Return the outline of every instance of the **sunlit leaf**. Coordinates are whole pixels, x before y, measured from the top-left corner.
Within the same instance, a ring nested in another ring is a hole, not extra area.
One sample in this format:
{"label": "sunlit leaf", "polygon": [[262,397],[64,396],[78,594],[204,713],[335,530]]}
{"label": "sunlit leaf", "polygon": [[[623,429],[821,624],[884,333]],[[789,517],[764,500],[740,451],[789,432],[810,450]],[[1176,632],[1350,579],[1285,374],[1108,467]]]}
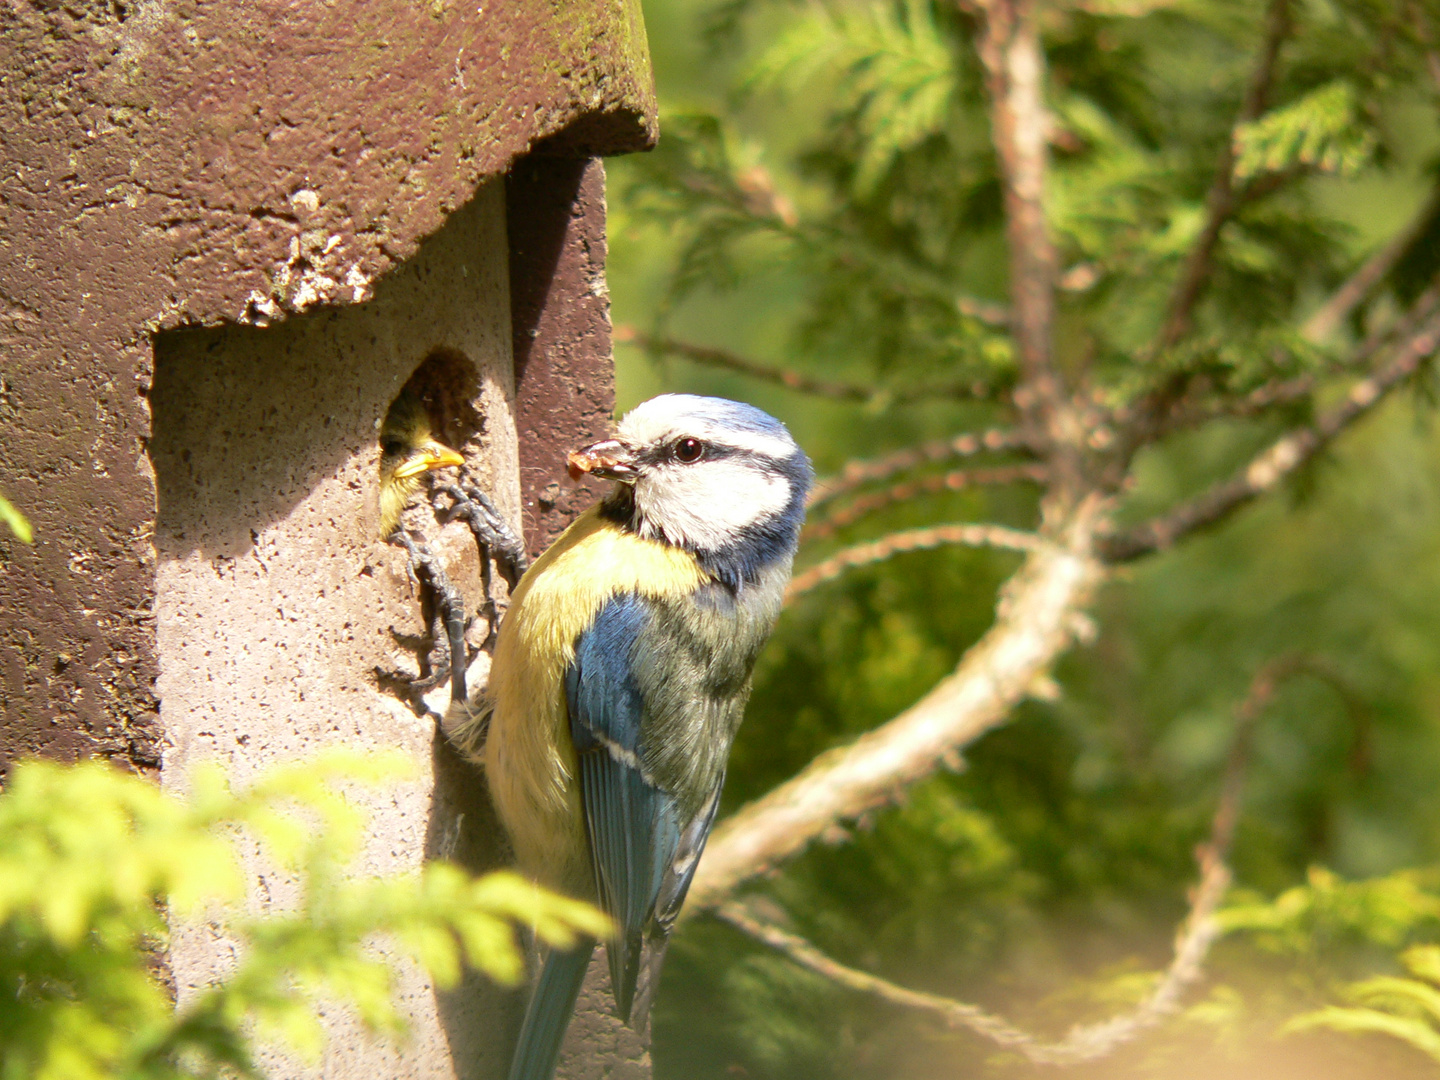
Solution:
{"label": "sunlit leaf", "polygon": [[29,544],[33,542],[33,531],[28,519],[15,508],[4,496],[0,496],[0,522],[4,523],[16,537],[24,543]]}

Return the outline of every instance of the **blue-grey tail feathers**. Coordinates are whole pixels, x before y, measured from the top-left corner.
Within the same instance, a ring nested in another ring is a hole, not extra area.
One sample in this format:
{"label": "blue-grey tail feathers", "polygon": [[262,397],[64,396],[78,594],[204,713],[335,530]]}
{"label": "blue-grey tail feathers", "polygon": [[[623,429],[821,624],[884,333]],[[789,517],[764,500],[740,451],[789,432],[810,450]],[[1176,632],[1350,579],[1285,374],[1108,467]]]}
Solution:
{"label": "blue-grey tail feathers", "polygon": [[633,1030],[643,1038],[647,1032],[650,1014],[659,981],[660,971],[668,944],[669,936],[667,932],[662,931],[647,935],[638,965],[638,976],[632,1013],[628,1021]]}
{"label": "blue-grey tail feathers", "polygon": [[607,943],[607,954],[618,1015],[629,1024],[636,989],[644,937],[679,839],[675,798],[648,782],[643,773],[612,754],[591,729],[571,723],[579,756],[581,786],[599,903],[616,924],[616,937]]}
{"label": "blue-grey tail feathers", "polygon": [[551,1080],[566,1031],[595,946],[594,940],[586,939],[570,950],[550,949],[526,1010],[523,1023],[509,1073],[509,1080]]}
{"label": "blue-grey tail feathers", "polygon": [[621,936],[606,943],[607,956],[617,1011],[622,1021],[629,1026],[636,992],[643,941],[643,933],[636,931]]}

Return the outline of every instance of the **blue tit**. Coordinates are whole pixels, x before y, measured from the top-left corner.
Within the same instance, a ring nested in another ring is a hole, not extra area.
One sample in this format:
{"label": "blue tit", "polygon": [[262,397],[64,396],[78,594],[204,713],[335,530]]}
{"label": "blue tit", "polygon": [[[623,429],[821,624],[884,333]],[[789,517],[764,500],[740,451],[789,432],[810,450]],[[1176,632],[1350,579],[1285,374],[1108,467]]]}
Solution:
{"label": "blue tit", "polygon": [[[485,766],[492,796],[523,871],[546,887],[597,902],[616,924],[606,951],[619,1015],[628,1023],[642,983],[636,1023],[643,1023],[664,946],[689,886],[716,813],[730,748],[750,692],[753,667],[780,611],[813,474],[809,461],[781,423],[752,406],[712,397],[668,393],[643,403],[624,417],[615,437],[570,454],[571,474],[587,473],[618,482],[610,495],[575,521],[521,578],[499,635],[490,678]],[[548,955],[528,1006],[510,1080],[549,1080],[594,944]]]}
{"label": "blue tit", "polygon": [[452,676],[452,699],[464,696],[465,614],[463,598],[449,583],[440,564],[421,542],[411,539],[401,527],[401,517],[428,472],[447,467],[463,467],[466,459],[434,438],[431,416],[420,396],[407,388],[394,400],[380,426],[379,500],[381,536],[408,550],[412,580],[423,581],[433,591],[438,633],[443,630],[447,649],[443,662],[432,662],[435,671],[430,679],[409,680],[410,694],[416,697],[448,673]]}
{"label": "blue tit", "polygon": [[381,447],[380,470],[380,521],[382,537],[388,538],[399,527],[401,515],[409,500],[419,488],[426,472],[449,466],[463,466],[466,459],[434,438],[431,419],[421,399],[409,390],[402,392],[389,409],[381,425],[379,437]]}

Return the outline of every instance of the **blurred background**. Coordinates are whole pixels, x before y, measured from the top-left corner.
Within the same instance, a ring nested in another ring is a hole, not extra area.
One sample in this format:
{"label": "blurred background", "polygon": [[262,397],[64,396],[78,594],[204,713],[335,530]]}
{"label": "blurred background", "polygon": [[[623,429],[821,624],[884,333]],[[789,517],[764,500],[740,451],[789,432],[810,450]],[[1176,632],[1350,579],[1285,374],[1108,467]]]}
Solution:
{"label": "blurred background", "polygon": [[[1058,1069],[822,978],[707,914],[687,921],[672,947],[655,1021],[656,1076],[666,1080],[1032,1077],[1405,1077],[1440,1073],[1440,999],[1426,946],[1440,939],[1440,465],[1431,376],[1424,371],[1282,485],[1208,532],[1114,570],[1090,607],[1097,634],[1065,654],[1049,687],[964,752],[963,769],[941,771],[831,844],[815,845],[745,895],[842,964],[993,1011],[1044,1039],[1124,1011],[1156,985],[1187,909],[1248,691],[1257,674],[1280,673],[1256,710],[1219,939],[1176,1016],[1092,1063]],[[660,149],[609,163],[611,270],[621,409],[668,389],[744,398],[787,422],[825,476],[848,462],[1006,422],[1014,353],[987,307],[1009,302],[1004,212],[976,43],[981,8],[920,0],[644,0],[662,112]],[[1061,257],[1054,353],[1067,378],[1112,408],[1143,393],[1165,361],[1146,351],[1198,232],[1226,143],[1253,197],[1225,228],[1187,357],[1203,354],[1217,409],[1143,449],[1116,495],[1118,520],[1137,521],[1225,476],[1343,390],[1344,353],[1419,296],[1440,265],[1431,200],[1440,145],[1430,2],[1311,0],[1293,3],[1060,0],[1039,10],[1051,124],[1047,217]],[[793,599],[764,657],[729,772],[722,817],[921,698],[993,622],[998,588],[1021,562],[1015,553],[942,546],[852,570]],[[1035,528],[1041,486],[1012,477],[901,497],[809,535],[797,568],[903,528],[963,520]],[[1400,236],[1405,250],[1328,346],[1308,347],[1293,329],[1368,258]],[[1236,127],[1275,13],[1286,20],[1263,114]],[[856,400],[798,391],[737,371],[738,361],[872,391]],[[1314,374],[1316,391],[1270,411],[1228,408],[1253,389]],[[978,393],[926,392],[958,383]]]}

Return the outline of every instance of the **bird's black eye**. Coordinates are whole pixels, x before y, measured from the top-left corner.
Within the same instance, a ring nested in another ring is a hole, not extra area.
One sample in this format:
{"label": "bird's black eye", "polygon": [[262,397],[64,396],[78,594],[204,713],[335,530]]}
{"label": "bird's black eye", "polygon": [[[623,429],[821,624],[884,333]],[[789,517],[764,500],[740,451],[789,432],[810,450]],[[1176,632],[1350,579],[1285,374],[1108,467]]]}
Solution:
{"label": "bird's black eye", "polygon": [[690,464],[699,461],[703,456],[705,447],[702,442],[694,438],[685,438],[678,441],[673,448],[674,457],[682,463]]}
{"label": "bird's black eye", "polygon": [[404,443],[397,439],[386,439],[381,443],[382,455],[386,457],[397,457],[404,453],[406,448]]}

